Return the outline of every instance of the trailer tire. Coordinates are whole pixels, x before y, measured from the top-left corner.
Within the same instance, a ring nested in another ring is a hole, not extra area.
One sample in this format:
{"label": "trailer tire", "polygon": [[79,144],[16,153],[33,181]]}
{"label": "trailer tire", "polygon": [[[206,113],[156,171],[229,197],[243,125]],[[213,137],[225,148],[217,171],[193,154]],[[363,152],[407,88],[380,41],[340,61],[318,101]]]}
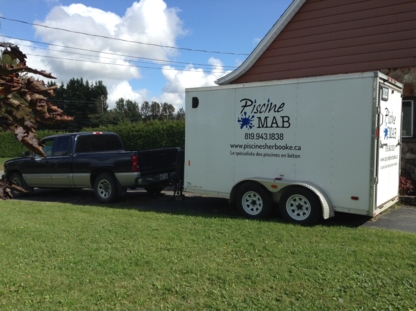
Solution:
{"label": "trailer tire", "polygon": [[109,173],[102,173],[95,179],[94,184],[94,193],[96,197],[100,202],[104,203],[108,203],[113,202],[117,200],[119,196],[118,194],[117,187],[115,179],[113,175]]}
{"label": "trailer tire", "polygon": [[271,195],[264,187],[257,183],[253,182],[247,182],[242,185],[238,190],[237,195],[237,204],[240,211],[248,218],[257,219],[266,217],[270,215],[272,210],[273,204],[272,200]]}
{"label": "trailer tire", "polygon": [[279,201],[279,210],[281,215],[286,221],[303,225],[312,225],[316,223],[320,218],[322,214],[322,208],[318,198],[313,192],[305,188],[301,187],[290,187],[283,193]]}
{"label": "trailer tire", "polygon": [[23,197],[32,192],[33,192],[33,188],[29,187],[24,180],[20,172],[16,172],[11,175],[10,182],[22,188],[28,192],[25,193],[14,190],[11,190],[11,192],[12,196],[16,198]]}

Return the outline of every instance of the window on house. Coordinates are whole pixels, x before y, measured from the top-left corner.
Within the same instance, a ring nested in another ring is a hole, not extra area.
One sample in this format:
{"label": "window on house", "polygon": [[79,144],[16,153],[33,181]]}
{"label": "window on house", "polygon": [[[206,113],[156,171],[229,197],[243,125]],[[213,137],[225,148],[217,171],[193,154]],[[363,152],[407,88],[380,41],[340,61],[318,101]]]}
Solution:
{"label": "window on house", "polygon": [[402,137],[406,138],[412,138],[414,134],[414,101],[412,100],[403,100],[402,105],[403,114],[402,129]]}

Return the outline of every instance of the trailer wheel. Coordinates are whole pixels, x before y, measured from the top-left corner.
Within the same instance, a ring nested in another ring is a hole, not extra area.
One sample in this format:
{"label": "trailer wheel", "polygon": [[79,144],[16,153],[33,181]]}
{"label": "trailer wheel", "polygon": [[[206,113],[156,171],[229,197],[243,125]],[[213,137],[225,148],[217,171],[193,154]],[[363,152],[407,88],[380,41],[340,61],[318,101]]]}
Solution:
{"label": "trailer wheel", "polygon": [[11,190],[12,195],[17,198],[22,197],[23,197],[29,193],[33,192],[33,188],[32,188],[28,186],[27,185],[22,176],[21,173],[17,172],[16,172],[11,175],[10,182],[22,188],[28,192],[25,193],[14,190]]}
{"label": "trailer wheel", "polygon": [[273,206],[273,202],[270,193],[264,188],[260,184],[253,182],[247,182],[241,186],[237,193],[237,201],[238,207],[243,214],[248,217],[253,219],[262,218],[270,215]]}
{"label": "trailer wheel", "polygon": [[286,190],[282,195],[279,202],[279,210],[283,218],[287,221],[303,225],[312,225],[316,223],[321,216],[322,212],[321,204],[315,194],[311,191],[302,187],[291,187]]}
{"label": "trailer wheel", "polygon": [[113,175],[109,173],[102,173],[95,179],[94,184],[94,192],[96,197],[100,202],[104,203],[108,203],[116,201],[118,198],[117,186]]}

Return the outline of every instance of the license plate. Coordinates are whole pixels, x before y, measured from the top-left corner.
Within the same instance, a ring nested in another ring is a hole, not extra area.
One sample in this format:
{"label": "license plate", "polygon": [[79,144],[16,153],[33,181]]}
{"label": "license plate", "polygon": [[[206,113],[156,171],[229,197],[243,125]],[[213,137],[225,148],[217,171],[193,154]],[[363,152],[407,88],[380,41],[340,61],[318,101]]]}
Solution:
{"label": "license plate", "polygon": [[160,180],[163,180],[168,179],[168,174],[166,173],[164,174],[160,174]]}

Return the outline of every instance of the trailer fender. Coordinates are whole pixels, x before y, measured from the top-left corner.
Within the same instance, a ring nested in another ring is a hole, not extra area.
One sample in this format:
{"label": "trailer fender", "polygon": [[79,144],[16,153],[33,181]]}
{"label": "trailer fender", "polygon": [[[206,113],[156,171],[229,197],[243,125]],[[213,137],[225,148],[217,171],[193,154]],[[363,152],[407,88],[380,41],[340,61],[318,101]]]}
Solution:
{"label": "trailer fender", "polygon": [[[310,183],[298,182],[294,182],[289,185],[288,185],[282,188],[284,189],[290,186],[301,186],[308,189],[317,195],[317,196],[321,203],[322,209],[322,215],[324,219],[327,219],[331,217],[334,217],[334,210],[332,204],[331,204],[329,199],[323,191],[314,185],[308,184]],[[282,194],[284,191],[283,189]]]}

